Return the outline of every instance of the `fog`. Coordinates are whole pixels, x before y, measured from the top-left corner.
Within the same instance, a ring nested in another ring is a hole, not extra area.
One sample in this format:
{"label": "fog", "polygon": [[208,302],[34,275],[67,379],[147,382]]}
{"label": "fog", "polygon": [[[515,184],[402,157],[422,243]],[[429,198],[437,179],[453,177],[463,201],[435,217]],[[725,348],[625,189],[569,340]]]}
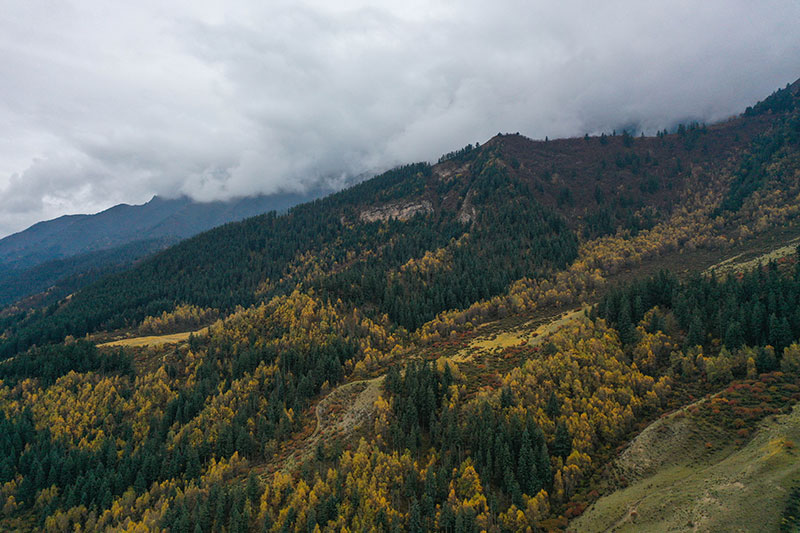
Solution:
{"label": "fog", "polygon": [[800,4],[794,0],[752,2],[733,0],[647,2],[633,1],[584,2],[478,1],[331,2],[319,1],[148,2],[50,2],[31,0],[6,4],[0,14],[0,237],[64,213],[95,212],[120,202],[142,203],[155,194],[174,197],[183,193],[201,201],[284,191],[302,191],[323,182],[338,188],[356,176],[408,162],[432,159],[468,143],[483,142],[498,132],[519,132],[532,138],[575,136],[631,125],[650,133],[689,118],[713,123],[735,114],[800,75]]}

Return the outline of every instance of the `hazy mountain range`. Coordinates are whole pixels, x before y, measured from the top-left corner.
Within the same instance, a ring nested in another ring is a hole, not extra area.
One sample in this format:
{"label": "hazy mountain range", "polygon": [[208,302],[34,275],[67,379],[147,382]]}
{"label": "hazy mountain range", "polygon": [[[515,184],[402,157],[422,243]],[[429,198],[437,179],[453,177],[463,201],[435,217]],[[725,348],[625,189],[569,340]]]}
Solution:
{"label": "hazy mountain range", "polygon": [[322,190],[301,194],[279,194],[204,203],[194,201],[187,197],[167,199],[156,196],[143,205],[121,204],[95,214],[66,215],[52,220],[40,222],[22,231],[0,239],[0,306],[57,285],[64,290],[72,290],[106,273],[127,267],[139,259],[179,241],[214,227],[270,211],[282,212],[292,206],[324,194]]}

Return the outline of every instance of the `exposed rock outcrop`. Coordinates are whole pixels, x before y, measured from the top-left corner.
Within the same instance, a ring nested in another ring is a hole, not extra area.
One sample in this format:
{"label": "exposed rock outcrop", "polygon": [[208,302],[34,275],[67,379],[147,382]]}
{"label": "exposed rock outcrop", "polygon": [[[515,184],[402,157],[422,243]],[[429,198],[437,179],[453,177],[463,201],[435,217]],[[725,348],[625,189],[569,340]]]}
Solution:
{"label": "exposed rock outcrop", "polygon": [[366,209],[360,213],[359,218],[362,222],[386,221],[391,219],[395,219],[403,221],[407,220],[420,213],[425,214],[433,212],[433,207],[430,201],[426,200],[407,203],[391,203]]}
{"label": "exposed rock outcrop", "polygon": [[466,224],[473,221],[477,215],[477,211],[473,204],[472,206],[471,199],[472,194],[473,193],[469,192],[466,197],[457,216],[457,220],[463,224]]}

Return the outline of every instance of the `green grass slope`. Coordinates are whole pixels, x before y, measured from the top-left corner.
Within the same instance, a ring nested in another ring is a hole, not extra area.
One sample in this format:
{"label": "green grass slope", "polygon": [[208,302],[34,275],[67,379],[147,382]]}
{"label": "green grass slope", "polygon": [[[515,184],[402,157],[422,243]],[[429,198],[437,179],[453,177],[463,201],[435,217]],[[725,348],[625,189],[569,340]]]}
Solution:
{"label": "green grass slope", "polygon": [[770,417],[763,422],[752,440],[742,447],[734,445],[728,432],[688,415],[683,410],[655,422],[639,435],[621,455],[616,466],[623,472],[637,479],[628,486],[601,498],[570,524],[569,530],[577,532],[676,531],[717,531],[721,532],[752,531],[778,531],[781,517],[789,491],[800,478],[800,456],[795,446],[800,440],[800,406],[796,405],[789,414]]}

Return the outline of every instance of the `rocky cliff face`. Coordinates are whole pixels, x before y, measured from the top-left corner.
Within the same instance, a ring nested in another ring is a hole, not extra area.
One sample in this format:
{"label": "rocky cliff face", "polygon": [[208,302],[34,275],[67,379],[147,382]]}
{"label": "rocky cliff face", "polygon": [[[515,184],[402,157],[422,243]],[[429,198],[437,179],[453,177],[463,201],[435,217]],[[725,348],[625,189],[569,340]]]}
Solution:
{"label": "rocky cliff face", "polygon": [[359,218],[362,222],[367,222],[386,221],[392,219],[397,219],[402,221],[407,220],[420,213],[425,214],[431,213],[433,209],[431,202],[427,200],[416,201],[418,202],[391,203],[366,209],[360,213]]}

